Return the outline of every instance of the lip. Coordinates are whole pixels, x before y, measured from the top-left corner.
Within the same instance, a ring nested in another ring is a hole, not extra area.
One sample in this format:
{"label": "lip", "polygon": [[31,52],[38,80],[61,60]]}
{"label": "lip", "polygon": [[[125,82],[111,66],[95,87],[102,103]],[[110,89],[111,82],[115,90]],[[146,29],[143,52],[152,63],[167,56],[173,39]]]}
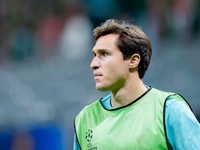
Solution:
{"label": "lip", "polygon": [[98,73],[94,73],[94,79],[98,79],[98,78],[102,77],[102,74]]}

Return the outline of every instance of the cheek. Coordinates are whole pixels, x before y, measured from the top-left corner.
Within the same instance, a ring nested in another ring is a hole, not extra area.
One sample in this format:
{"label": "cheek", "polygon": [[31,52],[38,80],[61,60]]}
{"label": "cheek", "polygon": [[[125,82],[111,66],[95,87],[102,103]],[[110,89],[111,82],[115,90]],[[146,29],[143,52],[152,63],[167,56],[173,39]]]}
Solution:
{"label": "cheek", "polygon": [[114,67],[110,69],[109,70],[107,75],[106,73],[106,79],[112,82],[117,82],[119,80],[128,78],[127,77],[127,73],[128,73],[126,68],[124,67],[121,68],[120,66],[115,66],[117,67]]}
{"label": "cheek", "polygon": [[112,66],[110,68],[111,71],[117,73],[117,74],[121,74],[126,73],[129,69],[128,65],[126,63],[122,62],[117,62],[119,63],[116,63]]}
{"label": "cheek", "polygon": [[104,75],[111,80],[120,76],[122,77],[122,76],[126,75],[129,71],[129,67],[128,62],[123,61],[120,59],[121,60],[117,59],[115,60],[114,60],[106,62],[106,64],[102,64],[102,68],[104,73],[105,73]]}

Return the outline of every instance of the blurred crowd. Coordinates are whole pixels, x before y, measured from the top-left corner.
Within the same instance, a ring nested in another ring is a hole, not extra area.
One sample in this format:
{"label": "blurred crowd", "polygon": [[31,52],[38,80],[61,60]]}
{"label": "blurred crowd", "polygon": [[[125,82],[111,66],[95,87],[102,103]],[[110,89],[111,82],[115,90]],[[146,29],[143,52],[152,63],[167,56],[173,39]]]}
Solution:
{"label": "blurred crowd", "polygon": [[199,105],[200,106],[198,90],[200,78],[199,60],[200,54],[200,0],[136,0],[132,1],[128,0],[0,0],[0,149],[7,150],[13,150],[17,149],[24,150],[53,150],[72,149],[73,131],[73,120],[77,113],[86,105],[107,94],[96,91],[92,75],[92,71],[89,67],[92,56],[91,50],[94,43],[92,37],[92,32],[95,27],[99,25],[107,19],[112,18],[123,20],[128,20],[132,23],[141,27],[150,39],[153,49],[153,55],[150,67],[144,80],[147,85],[151,84],[160,89],[181,93],[189,102],[193,108],[198,120],[200,117]]}
{"label": "blurred crowd", "polygon": [[0,0],[0,61],[1,65],[11,60],[20,60],[30,56],[42,59],[46,59],[46,58],[59,53],[72,57],[77,54],[75,51],[69,51],[74,48],[78,52],[90,48],[92,29],[107,19],[112,18],[130,20],[134,23],[143,27],[144,27],[149,36],[160,43],[167,39],[176,40],[180,40],[184,42],[191,42],[199,37],[200,31],[200,9],[199,11],[200,4],[199,0],[139,0],[135,1],[121,0],[42,0],[44,1],[36,0],[19,0],[15,1],[11,0]]}

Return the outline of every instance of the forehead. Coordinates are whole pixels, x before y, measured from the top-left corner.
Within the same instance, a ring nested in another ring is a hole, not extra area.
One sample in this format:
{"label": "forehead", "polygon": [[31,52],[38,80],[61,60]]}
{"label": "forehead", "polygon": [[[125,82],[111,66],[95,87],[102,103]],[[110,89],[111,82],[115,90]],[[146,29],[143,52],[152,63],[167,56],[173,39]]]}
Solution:
{"label": "forehead", "polygon": [[95,46],[94,46],[92,51],[94,52],[100,50],[107,49],[109,50],[117,48],[116,43],[117,38],[118,40],[119,35],[115,34],[107,34],[109,35],[104,35],[99,38],[96,42]]}

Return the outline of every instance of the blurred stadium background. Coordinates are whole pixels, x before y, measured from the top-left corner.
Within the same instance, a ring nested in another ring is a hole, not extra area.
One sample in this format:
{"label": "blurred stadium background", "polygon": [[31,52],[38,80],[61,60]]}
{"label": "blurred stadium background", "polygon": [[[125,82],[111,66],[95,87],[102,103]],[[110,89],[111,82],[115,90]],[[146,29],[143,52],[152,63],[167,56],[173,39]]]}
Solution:
{"label": "blurred stadium background", "polygon": [[99,24],[107,19],[112,18],[129,20],[133,23],[141,27],[150,39],[153,49],[153,57],[149,68],[144,79],[145,84],[164,90],[176,92],[182,94],[191,105],[195,114],[198,119],[200,118],[200,93],[199,89],[200,77],[200,8],[200,0],[136,0],[132,1],[126,0],[0,0],[0,150],[72,150],[73,140],[73,121],[78,112],[86,105],[108,94],[96,91],[93,79],[92,71],[89,66],[93,56],[91,50],[94,44],[92,37],[92,30]]}

